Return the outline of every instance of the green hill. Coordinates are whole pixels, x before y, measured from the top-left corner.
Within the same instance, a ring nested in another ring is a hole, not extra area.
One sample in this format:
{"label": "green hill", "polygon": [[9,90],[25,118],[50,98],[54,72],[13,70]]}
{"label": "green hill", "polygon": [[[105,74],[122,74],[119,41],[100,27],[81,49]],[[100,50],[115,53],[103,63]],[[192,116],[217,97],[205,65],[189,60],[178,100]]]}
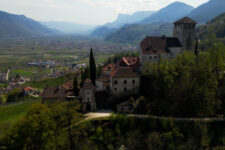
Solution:
{"label": "green hill", "polygon": [[54,31],[42,25],[38,22],[22,15],[15,15],[0,11],[0,38],[9,38],[14,37],[12,38],[22,37],[39,36],[52,34],[56,31]]}
{"label": "green hill", "polygon": [[140,42],[144,37],[149,36],[163,36],[161,35],[171,36],[172,34],[172,32],[173,24],[167,23],[164,24],[160,23],[153,23],[149,24],[145,24],[143,25],[139,24],[135,24],[127,25],[121,28],[115,32],[106,37],[105,40],[107,41],[119,43],[132,43],[136,44]]}
{"label": "green hill", "polygon": [[197,37],[201,39],[203,39],[207,37],[210,33],[214,33],[219,38],[225,38],[225,13],[223,13],[223,14],[216,17],[210,21],[205,25],[201,26],[197,28]]}

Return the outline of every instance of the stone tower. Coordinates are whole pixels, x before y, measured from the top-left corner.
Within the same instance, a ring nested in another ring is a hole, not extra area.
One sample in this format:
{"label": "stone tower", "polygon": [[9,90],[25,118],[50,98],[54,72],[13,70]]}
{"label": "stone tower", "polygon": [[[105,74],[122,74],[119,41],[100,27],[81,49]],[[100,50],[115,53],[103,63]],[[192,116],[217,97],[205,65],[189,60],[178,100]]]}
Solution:
{"label": "stone tower", "polygon": [[83,87],[81,91],[82,101],[82,110],[83,112],[92,111],[96,110],[95,92],[95,88],[93,84],[90,79],[86,79],[83,85]]}
{"label": "stone tower", "polygon": [[189,50],[193,51],[194,49],[194,43],[195,39],[196,27],[197,22],[188,17],[185,17],[175,22],[174,23],[174,37],[177,37],[179,39],[181,44],[182,44],[182,49],[185,50]]}

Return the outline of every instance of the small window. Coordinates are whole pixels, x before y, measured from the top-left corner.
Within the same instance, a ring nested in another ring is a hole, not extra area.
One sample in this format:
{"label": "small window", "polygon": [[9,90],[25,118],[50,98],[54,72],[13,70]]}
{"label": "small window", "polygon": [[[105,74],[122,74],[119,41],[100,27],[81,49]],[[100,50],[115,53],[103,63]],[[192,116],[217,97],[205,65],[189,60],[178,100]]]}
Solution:
{"label": "small window", "polygon": [[88,91],[87,94],[90,94]]}
{"label": "small window", "polygon": [[127,84],[127,80],[124,80],[124,84]]}
{"label": "small window", "polygon": [[153,57],[156,59],[157,59],[157,56]]}
{"label": "small window", "polygon": [[150,56],[150,59],[152,59],[152,56]]}
{"label": "small window", "polygon": [[116,80],[115,79],[114,84],[118,84],[118,81]]}
{"label": "small window", "polygon": [[127,88],[124,88],[124,91],[127,91]]}
{"label": "small window", "polygon": [[90,101],[90,98],[87,98],[87,101]]}
{"label": "small window", "polygon": [[135,80],[132,80],[132,83],[135,84]]}
{"label": "small window", "polygon": [[117,91],[117,88],[114,88],[114,91]]}

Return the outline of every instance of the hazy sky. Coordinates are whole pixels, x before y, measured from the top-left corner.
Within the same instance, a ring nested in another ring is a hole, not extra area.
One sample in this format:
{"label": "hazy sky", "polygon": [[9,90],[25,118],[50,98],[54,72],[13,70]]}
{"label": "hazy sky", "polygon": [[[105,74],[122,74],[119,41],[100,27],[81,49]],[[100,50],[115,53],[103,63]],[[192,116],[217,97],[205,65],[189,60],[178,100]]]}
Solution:
{"label": "hazy sky", "polygon": [[[35,19],[39,21],[66,21],[87,24],[103,24],[115,20],[119,12],[120,13],[130,14],[137,11],[150,10],[158,10],[166,6],[171,3],[177,0],[0,0],[0,10],[5,11],[12,13],[19,14],[23,14],[31,18]],[[195,7],[208,1],[209,0],[179,0]]]}

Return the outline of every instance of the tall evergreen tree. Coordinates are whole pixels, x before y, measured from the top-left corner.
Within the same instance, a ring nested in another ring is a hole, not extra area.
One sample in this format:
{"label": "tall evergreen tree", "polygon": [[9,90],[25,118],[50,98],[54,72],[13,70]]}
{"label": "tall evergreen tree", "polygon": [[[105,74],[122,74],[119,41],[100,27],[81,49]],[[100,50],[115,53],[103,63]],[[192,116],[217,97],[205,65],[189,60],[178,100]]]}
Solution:
{"label": "tall evergreen tree", "polygon": [[195,47],[195,52],[194,52],[197,57],[199,53],[198,48],[198,40],[196,40]]}
{"label": "tall evergreen tree", "polygon": [[90,68],[90,78],[93,84],[95,85],[96,75],[96,67],[95,60],[93,55],[93,51],[91,47],[90,56],[90,66],[89,64]]}

